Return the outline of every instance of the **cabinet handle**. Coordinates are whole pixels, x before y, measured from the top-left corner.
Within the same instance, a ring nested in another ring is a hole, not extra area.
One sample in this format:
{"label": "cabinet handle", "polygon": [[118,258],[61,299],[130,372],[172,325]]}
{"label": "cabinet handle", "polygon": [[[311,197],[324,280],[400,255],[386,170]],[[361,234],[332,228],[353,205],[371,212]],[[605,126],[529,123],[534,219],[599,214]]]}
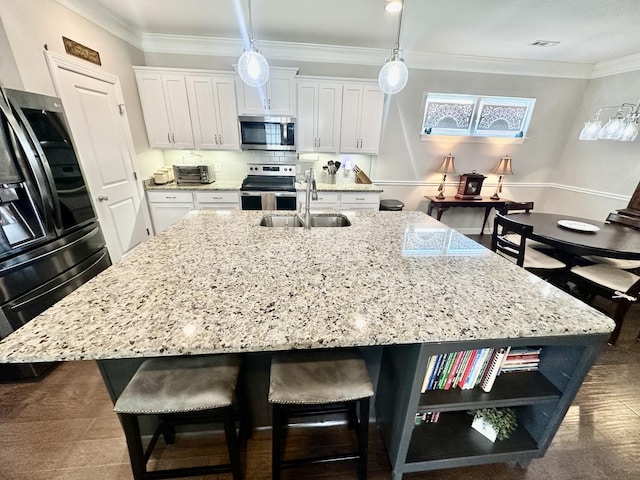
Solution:
{"label": "cabinet handle", "polygon": [[176,144],[175,143],[175,136],[173,132],[171,135],[172,143]]}
{"label": "cabinet handle", "polygon": [[176,199],[176,196],[165,196],[165,199]]}
{"label": "cabinet handle", "polygon": [[218,135],[219,145],[223,145],[223,141],[222,134],[220,134]]}
{"label": "cabinet handle", "polygon": [[269,97],[268,102],[268,109],[271,110],[271,101]]}
{"label": "cabinet handle", "polygon": [[221,200],[224,198],[222,197],[214,196],[210,198],[212,198],[212,200]]}
{"label": "cabinet handle", "polygon": [[171,142],[170,133],[167,133],[167,139],[170,144]]}
{"label": "cabinet handle", "polygon": [[317,147],[320,148],[321,146],[321,139],[322,138],[318,137]]}
{"label": "cabinet handle", "polygon": [[219,145],[218,136],[217,134],[214,134],[214,140],[216,145]]}
{"label": "cabinet handle", "polygon": [[356,197],[355,200],[358,201],[363,201],[366,199],[363,197]]}

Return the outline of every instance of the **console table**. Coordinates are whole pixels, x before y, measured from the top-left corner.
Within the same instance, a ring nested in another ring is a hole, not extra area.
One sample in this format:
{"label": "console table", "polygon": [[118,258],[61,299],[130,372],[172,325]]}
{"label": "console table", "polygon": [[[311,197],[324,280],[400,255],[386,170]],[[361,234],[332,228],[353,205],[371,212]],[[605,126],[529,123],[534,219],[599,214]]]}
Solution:
{"label": "console table", "polygon": [[453,196],[440,199],[434,196],[426,196],[424,197],[430,201],[426,214],[431,215],[433,210],[436,209],[436,217],[439,222],[443,213],[451,207],[468,207],[483,208],[485,209],[484,218],[481,231],[481,235],[483,235],[485,226],[491,209],[501,210],[505,208],[506,204],[512,202],[510,200],[502,198],[497,200],[492,199],[488,197],[484,197],[480,199],[460,199]]}

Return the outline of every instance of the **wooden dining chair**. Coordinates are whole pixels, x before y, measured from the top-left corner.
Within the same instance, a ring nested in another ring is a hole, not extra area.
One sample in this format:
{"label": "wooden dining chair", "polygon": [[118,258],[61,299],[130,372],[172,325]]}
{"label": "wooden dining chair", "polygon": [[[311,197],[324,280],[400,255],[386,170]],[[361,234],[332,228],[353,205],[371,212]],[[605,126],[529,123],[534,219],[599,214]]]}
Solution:
{"label": "wooden dining chair", "polygon": [[[570,281],[574,282],[583,300],[612,317],[615,322],[616,326],[609,339],[611,345],[615,344],[621,331],[624,319],[631,306],[640,299],[640,276],[625,270],[601,263],[590,265],[573,267],[570,271]],[[611,313],[593,302],[597,296],[610,299],[616,304],[615,310]],[[640,331],[636,337],[640,341]]]}
{"label": "wooden dining chair", "polygon": [[491,250],[512,261],[525,269],[533,271],[543,277],[545,272],[550,272],[555,270],[560,271],[566,269],[566,264],[538,250],[527,246],[528,237],[532,234],[533,230],[532,226],[519,223],[508,215],[497,213],[494,218],[494,226],[491,245]]}
{"label": "wooden dining chair", "polygon": [[[640,270],[640,260],[617,259],[598,256],[583,256],[583,258],[590,262],[597,264],[603,264],[625,270]],[[639,230],[638,234],[640,243],[640,218],[636,218],[629,216],[620,214],[616,212],[612,212],[608,216],[605,223],[613,223],[622,225],[634,229]]]}
{"label": "wooden dining chair", "polygon": [[[510,201],[506,203],[502,213],[512,215],[522,213],[528,213],[534,209],[534,201],[520,202]],[[543,250],[551,250],[554,248],[544,243],[529,239],[527,241],[527,247]],[[520,243],[519,235],[515,233],[507,234],[507,238],[514,243]]]}

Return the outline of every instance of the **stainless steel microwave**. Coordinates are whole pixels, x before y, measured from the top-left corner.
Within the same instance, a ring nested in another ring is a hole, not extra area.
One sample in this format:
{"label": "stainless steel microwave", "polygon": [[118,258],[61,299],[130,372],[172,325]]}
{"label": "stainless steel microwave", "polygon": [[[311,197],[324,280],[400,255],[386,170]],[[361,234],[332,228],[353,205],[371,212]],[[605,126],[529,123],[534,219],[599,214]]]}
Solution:
{"label": "stainless steel microwave", "polygon": [[255,116],[239,116],[241,139],[241,149],[246,150],[296,151],[295,130],[295,117]]}

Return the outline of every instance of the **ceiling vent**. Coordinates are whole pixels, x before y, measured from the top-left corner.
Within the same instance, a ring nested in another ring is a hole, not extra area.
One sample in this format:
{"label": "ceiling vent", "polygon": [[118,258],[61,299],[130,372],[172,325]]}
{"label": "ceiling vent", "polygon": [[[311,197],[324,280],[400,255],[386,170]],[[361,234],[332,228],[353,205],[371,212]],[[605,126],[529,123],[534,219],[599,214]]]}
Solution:
{"label": "ceiling vent", "polygon": [[539,40],[529,44],[530,46],[547,47],[552,47],[557,45],[561,42],[557,41],[556,41]]}

